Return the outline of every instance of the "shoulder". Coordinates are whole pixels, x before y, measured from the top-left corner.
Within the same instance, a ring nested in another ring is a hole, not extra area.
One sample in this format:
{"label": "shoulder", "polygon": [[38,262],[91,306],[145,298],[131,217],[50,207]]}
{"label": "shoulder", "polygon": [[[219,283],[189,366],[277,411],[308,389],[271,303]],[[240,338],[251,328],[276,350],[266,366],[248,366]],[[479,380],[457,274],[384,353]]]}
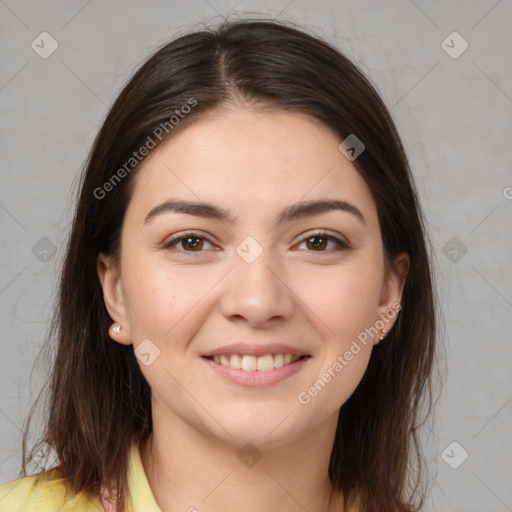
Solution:
{"label": "shoulder", "polygon": [[35,475],[28,476],[0,485],[0,511],[5,512],[69,512],[73,511],[80,512],[85,512],[102,510],[102,506],[98,500],[84,493],[75,494],[68,488],[59,468],[55,468]]}

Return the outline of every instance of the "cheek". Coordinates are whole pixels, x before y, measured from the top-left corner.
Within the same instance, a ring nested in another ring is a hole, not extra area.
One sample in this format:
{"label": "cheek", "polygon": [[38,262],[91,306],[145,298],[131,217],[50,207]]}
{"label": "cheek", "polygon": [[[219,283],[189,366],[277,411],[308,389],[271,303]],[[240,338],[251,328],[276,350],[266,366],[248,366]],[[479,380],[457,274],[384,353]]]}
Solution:
{"label": "cheek", "polygon": [[[359,384],[367,368],[371,353],[371,346],[359,344],[359,348],[353,351],[347,346],[347,351],[336,354],[327,360],[319,376],[298,394],[297,399],[300,404],[306,406],[310,405],[315,407],[317,412],[322,411],[322,414],[328,415],[340,408],[348,399],[352,394]],[[346,358],[349,352],[351,359]]]}
{"label": "cheek", "polygon": [[158,344],[169,337],[176,340],[183,339],[183,330],[187,325],[188,315],[195,311],[200,311],[200,299],[206,295],[215,283],[219,276],[213,270],[209,272],[194,266],[180,267],[171,265],[156,254],[138,253],[134,251],[123,261],[123,285],[125,292],[125,300],[132,336],[135,342],[144,338],[150,338]]}
{"label": "cheek", "polygon": [[341,349],[346,342],[374,323],[376,319],[376,313],[381,291],[379,270],[378,265],[362,264],[336,268],[332,272],[320,271],[309,274],[306,279],[302,279],[297,284],[300,293],[300,297],[317,318],[317,322],[324,325],[322,329],[327,338],[335,338],[339,343],[336,348]]}

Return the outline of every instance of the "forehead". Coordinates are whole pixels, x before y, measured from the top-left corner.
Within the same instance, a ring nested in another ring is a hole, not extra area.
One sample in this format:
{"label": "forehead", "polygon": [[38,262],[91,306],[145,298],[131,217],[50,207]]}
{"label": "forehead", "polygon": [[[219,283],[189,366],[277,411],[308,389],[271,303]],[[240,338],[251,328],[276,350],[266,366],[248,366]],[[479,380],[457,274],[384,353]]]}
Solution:
{"label": "forehead", "polygon": [[365,212],[365,216],[371,223],[377,220],[375,206],[371,192],[355,167],[338,149],[340,141],[331,130],[303,114],[274,111],[258,111],[232,107],[202,116],[153,150],[137,171],[133,196],[128,209],[130,214],[144,215],[158,203],[173,198],[207,201],[216,204],[227,206],[237,214],[243,211],[251,212],[255,215],[266,211],[277,210],[292,203],[323,198],[349,200]]}

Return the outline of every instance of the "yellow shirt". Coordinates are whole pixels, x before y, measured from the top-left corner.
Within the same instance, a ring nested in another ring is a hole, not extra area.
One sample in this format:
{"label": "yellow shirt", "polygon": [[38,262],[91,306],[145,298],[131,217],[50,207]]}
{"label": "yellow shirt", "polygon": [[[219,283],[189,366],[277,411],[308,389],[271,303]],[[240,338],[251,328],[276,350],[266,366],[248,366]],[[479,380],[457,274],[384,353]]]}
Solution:
{"label": "yellow shirt", "polygon": [[[37,475],[26,476],[5,484],[0,485],[0,512],[102,512],[104,509],[99,499],[83,492],[74,495],[70,493],[66,497],[66,487],[60,470],[56,468],[46,472],[39,482],[34,486]],[[128,482],[129,494],[124,512],[162,512],[154,498],[143,468],[138,446],[135,442],[131,448],[129,457]],[[357,512],[357,508],[351,508],[345,512]]]}
{"label": "yellow shirt", "polygon": [[[43,478],[35,485],[36,475],[26,476],[5,484],[0,485],[0,511],[5,512],[102,512],[104,509],[99,499],[83,492],[74,495],[70,493],[66,497],[66,488],[60,470],[56,468],[46,472]],[[128,477],[129,495],[125,512],[161,512],[154,498],[145,474],[139,452],[138,445],[134,443],[131,448],[129,458]]]}

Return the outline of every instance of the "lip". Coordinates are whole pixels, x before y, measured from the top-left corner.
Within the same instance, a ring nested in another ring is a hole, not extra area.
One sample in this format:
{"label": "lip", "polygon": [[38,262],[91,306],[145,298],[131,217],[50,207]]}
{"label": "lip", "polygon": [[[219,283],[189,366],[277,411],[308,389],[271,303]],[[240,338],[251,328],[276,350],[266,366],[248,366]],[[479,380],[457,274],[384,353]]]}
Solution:
{"label": "lip", "polygon": [[[207,364],[219,375],[234,383],[244,387],[269,387],[295,374],[300,371],[311,357],[307,356],[287,365],[268,371],[247,371],[233,368],[217,363],[204,356],[200,358]],[[267,355],[269,352],[265,352]]]}
{"label": "lip", "polygon": [[263,345],[261,344],[254,344],[239,343],[222,346],[200,355],[207,357],[224,355],[228,356],[236,354],[241,356],[246,355],[250,355],[258,357],[269,354],[273,355],[280,354],[290,354],[296,356],[305,356],[310,354],[294,347],[288,345],[275,343]]}

